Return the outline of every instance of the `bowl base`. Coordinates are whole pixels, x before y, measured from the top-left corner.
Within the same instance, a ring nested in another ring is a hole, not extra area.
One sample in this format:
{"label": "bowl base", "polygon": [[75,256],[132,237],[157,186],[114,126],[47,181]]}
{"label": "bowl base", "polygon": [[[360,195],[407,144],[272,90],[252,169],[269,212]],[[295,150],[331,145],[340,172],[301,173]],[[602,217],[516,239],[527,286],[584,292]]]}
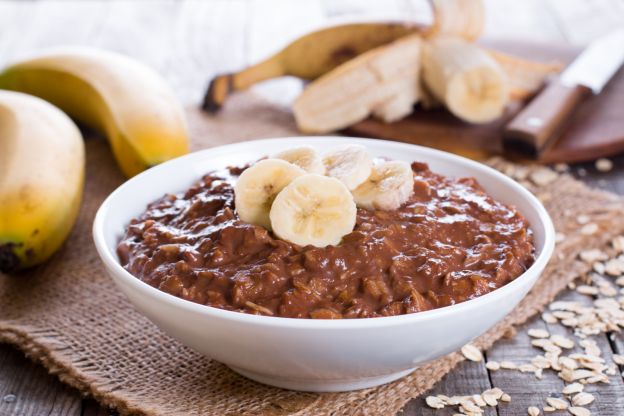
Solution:
{"label": "bowl base", "polygon": [[237,373],[255,381],[265,384],[286,389],[309,392],[342,392],[363,389],[377,386],[388,383],[403,377],[413,372],[416,368],[413,368],[380,376],[332,380],[312,379],[285,378],[276,376],[258,373],[233,366],[227,366]]}

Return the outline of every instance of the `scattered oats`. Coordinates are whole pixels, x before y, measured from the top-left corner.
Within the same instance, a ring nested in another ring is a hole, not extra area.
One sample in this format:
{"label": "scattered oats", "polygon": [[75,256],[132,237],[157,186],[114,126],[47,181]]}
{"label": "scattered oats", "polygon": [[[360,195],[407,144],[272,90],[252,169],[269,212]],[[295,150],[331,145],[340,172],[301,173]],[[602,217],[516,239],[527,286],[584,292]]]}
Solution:
{"label": "scattered oats", "polygon": [[573,384],[566,385],[562,391],[563,394],[570,395],[582,392],[585,386],[579,383],[571,383]]}
{"label": "scattered oats", "polygon": [[586,285],[583,285],[576,287],[576,291],[581,294],[588,295],[597,295],[599,292],[598,288],[591,286]]}
{"label": "scattered oats", "polygon": [[467,398],[461,401],[460,404],[460,411],[462,411],[465,413],[478,413],[478,414],[482,413],[482,409],[474,403],[470,397],[467,397]]}
{"label": "scattered oats", "polygon": [[604,274],[605,272],[605,267],[604,263],[599,262],[595,262],[592,267],[594,271],[600,274]]}
{"label": "scattered oats", "polygon": [[427,396],[425,400],[427,405],[432,408],[437,409],[441,409],[445,407],[445,405],[443,401],[439,398],[435,396]]}
{"label": "scattered oats", "polygon": [[500,400],[504,402],[511,402],[511,396],[509,394],[505,393],[501,396]]}
{"label": "scattered oats", "polygon": [[555,241],[556,243],[560,243],[565,240],[565,234],[557,232],[555,235]]}
{"label": "scattered oats", "polygon": [[483,393],[482,394],[482,398],[487,404],[488,405],[494,407],[498,405],[498,403],[496,395],[492,393],[487,393],[487,391]]}
{"label": "scattered oats", "polygon": [[595,375],[590,377],[584,380],[586,383],[591,384],[602,382],[603,383],[609,384],[610,382],[608,378],[609,377],[604,374],[597,374]]}
{"label": "scattered oats", "polygon": [[[601,354],[601,351],[594,340],[587,339],[580,341],[581,348],[582,346],[585,350],[585,354],[592,356],[597,356],[598,358]],[[612,299],[598,299],[593,303],[600,307],[599,304],[604,304]]]}
{"label": "scattered oats", "polygon": [[549,332],[543,329],[542,329],[533,328],[528,330],[528,335],[533,338],[547,338],[550,336]]}
{"label": "scattered oats", "polygon": [[614,238],[611,242],[612,247],[619,253],[624,253],[624,235],[622,235]]}
{"label": "scattered oats", "polygon": [[513,370],[516,369],[517,369],[517,365],[515,363],[508,361],[502,361],[500,364],[500,368]]}
{"label": "scattered oats", "polygon": [[[558,321],[556,317],[552,314],[548,312],[543,312],[545,313],[542,313],[541,317],[543,321],[550,324],[554,324]],[[624,287],[624,278],[622,284]]]}
{"label": "scattered oats", "polygon": [[577,361],[571,358],[566,356],[562,356],[561,358],[560,356],[558,361],[560,365],[570,370],[574,370],[578,368],[578,364]]}
{"label": "scattered oats", "polygon": [[543,377],[543,369],[541,368],[539,368],[534,371],[534,374],[536,378],[541,380]]}
{"label": "scattered oats", "polygon": [[577,407],[576,406],[568,408],[568,411],[574,416],[591,416],[591,412],[587,409],[582,407]]}
{"label": "scattered oats", "polygon": [[540,414],[540,409],[534,406],[530,406],[527,410],[528,416],[539,416]]}
{"label": "scattered oats", "polygon": [[598,225],[595,223],[588,223],[581,228],[580,232],[584,235],[592,235],[596,233],[599,229]]}
{"label": "scattered oats", "polygon": [[604,269],[607,274],[611,276],[620,276],[624,274],[624,256],[619,256],[619,257],[609,260],[604,264],[605,268]]}
{"label": "scattered oats", "polygon": [[575,344],[573,340],[565,337],[561,335],[555,334],[550,337],[550,341],[551,341],[556,345],[562,348],[569,349],[573,348]]}
{"label": "scattered oats", "polygon": [[595,167],[598,171],[603,172],[607,172],[612,170],[613,168],[613,163],[610,159],[604,158],[600,158],[595,161]]}
{"label": "scattered oats", "polygon": [[551,367],[551,363],[550,362],[545,356],[539,355],[532,358],[531,362],[535,367],[543,369],[546,369]]}
{"label": "scattered oats", "polygon": [[558,163],[554,165],[554,170],[560,173],[567,172],[569,169],[569,165],[565,163]]}
{"label": "scattered oats", "polygon": [[618,370],[616,365],[612,364],[611,365],[610,364],[605,372],[608,375],[616,375]]}
{"label": "scattered oats", "polygon": [[618,365],[624,365],[624,355],[617,354],[613,354],[613,361]]}
{"label": "scattered oats", "polygon": [[587,174],[587,170],[584,168],[578,168],[577,171],[578,176],[581,177],[585,177]]}
{"label": "scattered oats", "polygon": [[592,394],[585,392],[581,392],[573,396],[571,401],[574,406],[585,406],[593,402],[595,398]]}
{"label": "scattered oats", "polygon": [[489,389],[484,391],[483,394],[491,395],[495,397],[497,400],[501,398],[504,393],[500,388],[496,387]]}
{"label": "scattered oats", "polygon": [[618,286],[624,286],[624,276],[620,276],[622,277],[618,277],[615,282]]}
{"label": "scattered oats", "polygon": [[569,319],[573,318],[575,315],[573,312],[566,311],[555,311],[553,314],[554,317],[562,320]]}
{"label": "scattered oats", "polygon": [[532,364],[531,364],[525,363],[527,364],[521,364],[518,368],[518,370],[524,373],[529,372],[534,372],[538,369]]}
{"label": "scattered oats", "polygon": [[586,224],[590,221],[590,217],[588,215],[582,214],[578,216],[577,216],[576,220],[578,224],[582,225]]}
{"label": "scattered oats", "polygon": [[480,394],[475,394],[472,396],[472,400],[477,406],[481,407],[483,407],[487,406],[487,404]]}
{"label": "scattered oats", "polygon": [[543,408],[544,412],[554,412],[556,409],[554,407],[550,406],[546,406],[544,407]]}
{"label": "scattered oats", "polygon": [[606,282],[602,282],[599,286],[599,291],[601,295],[608,297],[612,297],[616,296],[618,292],[617,291],[611,284],[605,281]]}
{"label": "scattered oats", "polygon": [[588,264],[592,264],[597,261],[603,261],[608,259],[608,255],[601,250],[597,249],[592,249],[588,250],[580,251],[579,258]]}
{"label": "scattered oats", "polygon": [[486,363],[486,367],[488,370],[495,371],[496,371],[500,369],[500,363],[496,361],[489,361]]}
{"label": "scattered oats", "polygon": [[548,168],[544,167],[539,167],[531,172],[529,175],[529,179],[537,186],[544,186],[552,182],[558,178],[558,173]]}
{"label": "scattered oats", "polygon": [[473,361],[478,362],[483,360],[483,356],[481,352],[478,348],[471,344],[465,344],[461,349],[461,351],[465,358],[471,361]]}
{"label": "scattered oats", "polygon": [[552,407],[558,410],[564,410],[568,408],[568,404],[565,400],[558,398],[553,397],[549,397],[547,398],[546,399],[547,403]]}
{"label": "scattered oats", "polygon": [[595,373],[596,372],[585,369],[576,369],[578,370],[574,370],[571,374],[572,381],[574,381],[582,379],[589,378],[595,375]]}

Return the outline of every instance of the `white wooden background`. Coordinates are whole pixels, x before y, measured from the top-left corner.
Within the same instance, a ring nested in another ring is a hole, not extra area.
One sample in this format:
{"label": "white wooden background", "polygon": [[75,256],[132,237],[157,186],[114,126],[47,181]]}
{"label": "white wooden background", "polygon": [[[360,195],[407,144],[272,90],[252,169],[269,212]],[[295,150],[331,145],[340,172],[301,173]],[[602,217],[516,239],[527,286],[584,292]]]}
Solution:
{"label": "white wooden background", "polygon": [[[155,0],[91,1],[87,0],[13,1],[0,1],[0,65],[49,47],[68,44],[97,46],[128,54],[158,69],[170,82],[181,99],[187,103],[198,102],[209,77],[215,73],[235,70],[273,53],[297,36],[327,24],[364,19],[408,19],[426,22],[432,19],[426,0]],[[549,42],[564,42],[582,45],[617,26],[624,26],[624,0],[485,0],[487,11],[485,38],[516,38]],[[280,80],[258,89],[263,93],[282,101],[293,95],[298,82],[293,80]]]}

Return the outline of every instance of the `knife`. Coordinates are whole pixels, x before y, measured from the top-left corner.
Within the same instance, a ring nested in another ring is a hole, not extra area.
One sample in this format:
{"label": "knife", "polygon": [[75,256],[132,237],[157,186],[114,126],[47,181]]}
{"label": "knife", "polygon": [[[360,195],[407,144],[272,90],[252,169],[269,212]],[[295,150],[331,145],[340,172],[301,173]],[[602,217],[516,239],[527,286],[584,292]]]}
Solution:
{"label": "knife", "polygon": [[536,156],[549,145],[553,143],[567,121],[581,102],[592,94],[599,94],[607,83],[622,65],[624,61],[624,29],[619,29],[592,42],[567,68],[558,78],[548,84],[541,93],[537,96],[506,125],[503,131],[503,145],[506,150],[514,150]]}

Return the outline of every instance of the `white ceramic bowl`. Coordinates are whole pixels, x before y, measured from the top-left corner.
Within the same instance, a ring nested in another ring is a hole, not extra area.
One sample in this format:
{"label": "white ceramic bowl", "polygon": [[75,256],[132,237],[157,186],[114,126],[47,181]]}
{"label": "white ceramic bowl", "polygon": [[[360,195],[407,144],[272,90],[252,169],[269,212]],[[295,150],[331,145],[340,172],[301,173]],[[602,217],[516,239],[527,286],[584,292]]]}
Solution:
{"label": "white ceramic bowl", "polygon": [[[274,139],[246,142],[204,150],[161,164],[127,181],[108,197],[98,211],[93,228],[94,240],[100,256],[113,280],[139,310],[166,332],[183,343],[227,365],[237,372],[259,382],[290,389],[310,391],[345,391],[380,385],[408,374],[421,364],[456,350],[489,329],[511,311],[531,288],[542,272],[553,251],[554,243],[554,228],[547,212],[535,197],[514,181],[485,165],[448,153],[412,145],[386,141],[340,137],[306,137]],[[536,262],[522,275],[507,285],[481,297],[460,304],[429,311],[399,316],[361,319],[327,320],[301,319],[259,316],[223,310],[189,302],[160,291],[140,281],[120,266],[116,252],[116,247],[129,221],[145,210],[147,204],[166,193],[185,190],[208,171],[230,165],[239,165],[286,148],[309,143],[320,150],[346,143],[364,144],[373,155],[408,161],[426,161],[433,171],[450,176],[473,176],[496,199],[516,207],[529,222],[534,234],[536,249]]]}

